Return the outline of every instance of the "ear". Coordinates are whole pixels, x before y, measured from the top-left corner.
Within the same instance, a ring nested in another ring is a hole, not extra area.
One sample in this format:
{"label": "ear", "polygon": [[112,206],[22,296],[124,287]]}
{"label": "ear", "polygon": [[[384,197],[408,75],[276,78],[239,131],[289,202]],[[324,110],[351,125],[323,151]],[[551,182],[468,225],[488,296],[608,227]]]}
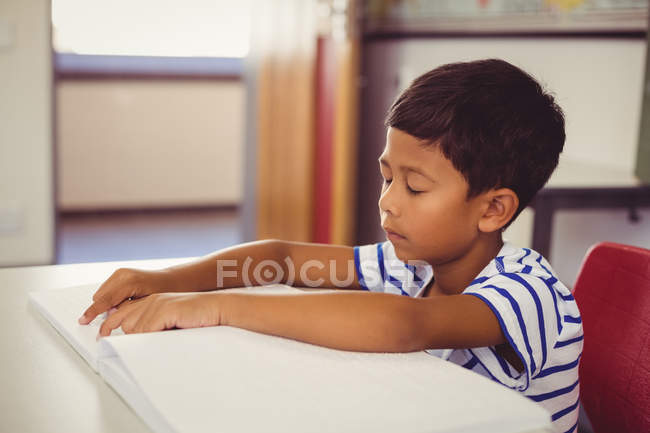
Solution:
{"label": "ear", "polygon": [[485,193],[484,210],[482,215],[479,220],[478,227],[481,232],[489,233],[500,229],[508,223],[516,212],[519,205],[519,199],[515,192],[508,188],[500,188],[491,190]]}

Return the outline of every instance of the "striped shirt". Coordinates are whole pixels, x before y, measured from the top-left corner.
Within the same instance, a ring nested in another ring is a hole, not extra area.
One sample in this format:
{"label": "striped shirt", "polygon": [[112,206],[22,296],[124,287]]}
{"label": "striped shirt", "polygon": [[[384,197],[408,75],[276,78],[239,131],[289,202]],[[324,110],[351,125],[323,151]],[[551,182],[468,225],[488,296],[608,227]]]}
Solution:
{"label": "striped shirt", "polygon": [[[460,365],[521,393],[541,405],[550,413],[555,430],[560,433],[577,431],[579,404],[578,368],[583,346],[583,334],[581,318],[577,305],[571,293],[557,278],[548,262],[537,252],[505,242],[497,256],[482,270],[461,294],[478,297],[489,306],[496,316],[507,340],[525,366],[525,371],[520,373],[504,358],[497,353],[495,346],[463,349],[428,349],[427,353]],[[426,287],[434,278],[432,267],[426,262],[404,263],[396,257],[392,243],[388,242],[354,247],[354,254],[357,276],[363,289],[375,292],[382,292],[421,298]]]}

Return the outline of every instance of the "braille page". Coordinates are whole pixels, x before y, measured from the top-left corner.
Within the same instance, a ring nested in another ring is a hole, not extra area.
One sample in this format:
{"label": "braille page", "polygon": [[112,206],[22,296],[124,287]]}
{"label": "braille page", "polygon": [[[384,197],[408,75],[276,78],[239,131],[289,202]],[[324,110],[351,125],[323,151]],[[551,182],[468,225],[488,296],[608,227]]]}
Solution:
{"label": "braille page", "polygon": [[[93,369],[97,372],[98,343],[96,339],[101,324],[106,316],[105,314],[100,315],[87,325],[80,325],[77,320],[85,310],[91,305],[93,295],[101,284],[90,284],[57,289],[29,292],[30,301],[36,308],[78,353],[82,356]],[[113,331],[112,335],[123,335],[121,328]]]}
{"label": "braille page", "polygon": [[[149,427],[153,432],[160,433],[173,433],[164,416],[157,411],[148,398],[140,389],[127,369],[124,365],[121,359],[109,351],[104,354],[100,354],[100,359],[98,363],[98,370],[104,381],[110,385],[132,408]],[[104,341],[120,337],[110,337],[107,339],[103,339],[99,346],[105,346]]]}
{"label": "braille page", "polygon": [[[511,432],[552,431],[550,416],[543,408],[520,394],[461,367],[422,352],[401,354],[349,352],[336,350],[232,327],[222,326],[121,336],[101,340],[108,362],[115,364],[116,356],[135,384],[123,397],[146,421],[156,413],[165,419],[146,422],[156,431],[156,425],[165,427],[160,431],[191,432],[298,432],[311,431],[339,433],[369,431],[374,433],[467,432]],[[148,412],[138,411],[144,401]],[[119,394],[119,383],[115,388]]]}
{"label": "braille page", "polygon": [[[29,293],[30,301],[36,308],[78,353],[82,356],[93,369],[97,371],[98,344],[96,337],[106,314],[101,314],[88,325],[78,325],[78,319],[81,315],[92,303],[92,297],[101,284],[97,284],[81,285],[57,289],[34,291]],[[231,292],[277,294],[301,293],[301,290],[285,285],[278,284],[260,287],[226,289]],[[120,328],[112,331],[111,336],[125,335]]]}

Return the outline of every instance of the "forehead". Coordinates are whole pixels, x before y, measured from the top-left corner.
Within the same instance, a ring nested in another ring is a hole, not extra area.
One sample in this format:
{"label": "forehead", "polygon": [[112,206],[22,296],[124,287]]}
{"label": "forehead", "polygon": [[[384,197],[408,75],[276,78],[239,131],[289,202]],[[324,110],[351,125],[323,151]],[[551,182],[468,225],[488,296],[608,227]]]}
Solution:
{"label": "forehead", "polygon": [[430,145],[425,147],[426,141],[422,140],[396,128],[388,127],[386,134],[386,142],[383,154],[391,153],[396,157],[407,158],[411,157],[414,161],[428,153],[433,153],[432,150],[438,146]]}
{"label": "forehead", "polygon": [[425,141],[412,136],[398,129],[392,128],[388,128],[385,147],[380,157],[380,161],[385,161],[389,164],[391,168],[400,168],[415,169],[431,176],[444,174],[451,175],[455,173],[460,174],[455,169],[451,163],[442,153],[437,145],[433,144],[429,144]]}

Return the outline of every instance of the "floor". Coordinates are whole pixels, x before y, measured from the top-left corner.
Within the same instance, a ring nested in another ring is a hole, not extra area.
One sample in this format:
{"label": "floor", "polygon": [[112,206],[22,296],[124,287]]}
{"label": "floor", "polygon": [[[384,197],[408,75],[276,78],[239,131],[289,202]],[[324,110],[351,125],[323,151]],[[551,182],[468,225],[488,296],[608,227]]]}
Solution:
{"label": "floor", "polygon": [[238,209],[215,210],[182,210],[147,212],[122,213],[59,214],[58,264],[141,259],[200,256],[242,242],[240,223],[240,214]]}

